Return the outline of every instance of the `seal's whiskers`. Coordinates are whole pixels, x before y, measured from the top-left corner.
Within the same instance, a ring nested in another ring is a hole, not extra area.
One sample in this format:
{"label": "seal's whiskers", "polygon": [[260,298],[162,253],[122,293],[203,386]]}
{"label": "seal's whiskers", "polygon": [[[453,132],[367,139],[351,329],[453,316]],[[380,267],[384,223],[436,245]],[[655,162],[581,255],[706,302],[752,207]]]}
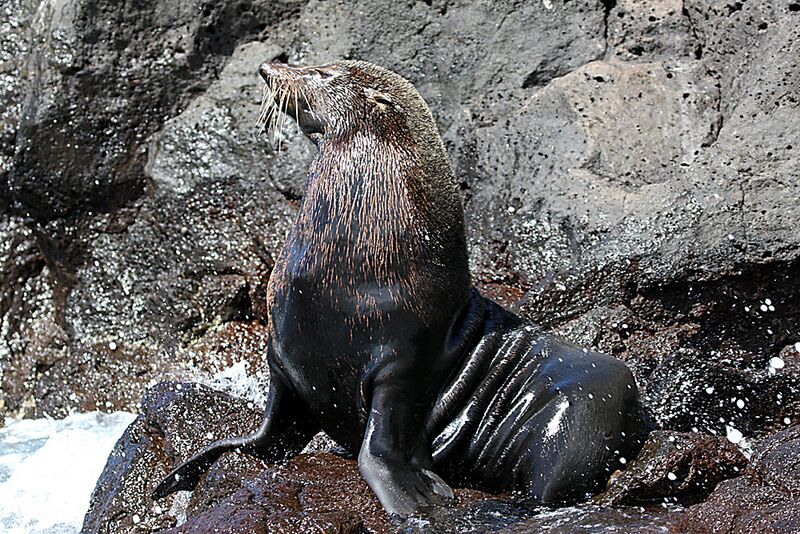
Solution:
{"label": "seal's whiskers", "polygon": [[279,134],[283,132],[287,117],[287,112],[289,101],[289,92],[284,89],[280,94],[280,100],[278,106],[278,112],[276,115],[275,126],[273,132],[273,142],[277,139],[278,151],[281,151],[283,136]]}
{"label": "seal's whiskers", "polygon": [[[271,143],[278,143],[278,150],[280,150],[282,139],[280,135],[284,128],[288,117],[287,113],[291,89],[288,90],[274,82],[272,86],[265,84],[262,94],[262,99],[258,117],[256,124],[254,138],[258,138],[263,132]],[[297,106],[296,92],[295,94],[295,106]]]}
{"label": "seal's whiskers", "polygon": [[268,125],[275,106],[273,98],[273,92],[268,84],[265,84],[262,92],[262,96],[258,118],[256,122],[254,134],[254,140],[257,140],[260,135],[261,134],[268,131]]}
{"label": "seal's whiskers", "polygon": [[[283,120],[282,116],[282,111],[284,96],[284,92],[279,90],[276,86],[273,96],[273,108],[271,114],[267,134],[268,132],[268,137],[272,143],[279,141],[278,133],[282,125]],[[275,96],[276,94],[278,97],[276,100]]]}
{"label": "seal's whiskers", "polygon": [[295,117],[296,131],[299,135],[300,132],[299,119],[299,113],[298,94],[297,85],[292,86],[292,91],[294,98]]}

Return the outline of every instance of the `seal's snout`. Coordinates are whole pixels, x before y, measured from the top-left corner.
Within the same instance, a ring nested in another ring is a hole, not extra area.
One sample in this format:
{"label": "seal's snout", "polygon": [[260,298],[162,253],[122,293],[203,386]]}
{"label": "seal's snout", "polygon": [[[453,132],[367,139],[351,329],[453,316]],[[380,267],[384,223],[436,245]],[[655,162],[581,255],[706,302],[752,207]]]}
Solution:
{"label": "seal's snout", "polygon": [[270,82],[280,78],[293,78],[293,75],[296,71],[295,67],[287,64],[276,61],[268,61],[261,64],[258,69],[259,73],[266,82]]}
{"label": "seal's snout", "polygon": [[261,76],[266,82],[270,82],[274,78],[276,74],[275,64],[272,62],[264,62],[259,65],[258,72]]}

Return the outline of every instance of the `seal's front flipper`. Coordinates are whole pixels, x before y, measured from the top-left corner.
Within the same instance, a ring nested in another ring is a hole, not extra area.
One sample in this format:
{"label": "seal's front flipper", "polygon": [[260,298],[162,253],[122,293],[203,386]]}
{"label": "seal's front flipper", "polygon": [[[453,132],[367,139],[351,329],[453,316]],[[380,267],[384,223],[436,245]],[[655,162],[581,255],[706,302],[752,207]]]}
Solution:
{"label": "seal's front flipper", "polygon": [[437,475],[428,469],[421,469],[409,463],[393,459],[383,458],[367,453],[361,453],[359,457],[359,467],[362,474],[387,512],[401,516],[406,517],[424,508],[447,505],[454,496],[452,489]]}
{"label": "seal's front flipper", "polygon": [[372,406],[358,460],[360,472],[385,509],[390,513],[406,517],[423,508],[446,505],[454,496],[452,489],[437,475],[432,471],[432,461],[429,443],[423,431],[424,426],[414,408],[419,405],[409,399],[397,400],[398,388],[384,388],[373,393]]}
{"label": "seal's front flipper", "polygon": [[318,425],[303,403],[272,375],[266,408],[261,425],[257,431],[246,436],[220,440],[203,449],[176,468],[156,487],[152,494],[154,500],[160,499],[180,490],[193,490],[205,472],[223,454],[230,451],[238,450],[268,462],[275,462],[294,455],[301,451],[318,431]]}

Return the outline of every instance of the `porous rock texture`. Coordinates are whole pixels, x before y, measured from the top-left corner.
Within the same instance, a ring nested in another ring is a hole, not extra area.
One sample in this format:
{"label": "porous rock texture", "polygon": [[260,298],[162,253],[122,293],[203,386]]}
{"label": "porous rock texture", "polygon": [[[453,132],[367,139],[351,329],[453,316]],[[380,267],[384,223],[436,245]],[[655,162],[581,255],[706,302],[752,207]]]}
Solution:
{"label": "porous rock texture", "polygon": [[[679,502],[689,504],[702,500],[712,492],[720,481],[740,475],[749,462],[740,449],[725,438],[701,433],[688,433],[664,431],[654,431],[649,436],[638,456],[623,470],[612,477],[605,491],[595,497],[594,501],[599,504],[634,505],[649,501]],[[630,460],[624,459],[625,464]]]}
{"label": "porous rock texture", "polygon": [[253,136],[262,84],[254,72],[261,61],[274,59],[310,64],[349,58],[366,59],[397,71],[415,83],[432,108],[463,192],[474,281],[486,293],[568,339],[615,355],[632,366],[655,424],[668,430],[726,436],[743,445],[789,426],[800,418],[800,128],[799,104],[800,4],[794,1],[630,0],[578,1],[194,0],[127,2],[104,0],[3,0],[0,13],[0,416],[61,416],[75,409],[136,409],[146,387],[166,378],[208,381],[221,370],[243,360],[251,373],[262,369],[264,286],[300,197],[313,146],[291,129],[277,147]]}

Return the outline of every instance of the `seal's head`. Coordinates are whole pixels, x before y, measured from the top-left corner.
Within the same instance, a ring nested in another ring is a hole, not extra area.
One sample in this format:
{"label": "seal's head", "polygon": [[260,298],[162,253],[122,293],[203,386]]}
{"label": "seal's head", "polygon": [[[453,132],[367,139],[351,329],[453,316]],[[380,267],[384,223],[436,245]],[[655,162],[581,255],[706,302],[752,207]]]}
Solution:
{"label": "seal's head", "polygon": [[366,62],[344,60],[320,66],[300,66],[269,62],[260,65],[259,72],[266,82],[265,105],[262,114],[262,124],[275,128],[281,114],[294,118],[303,132],[316,143],[324,139],[332,139],[343,142],[360,133],[379,137],[383,140],[401,143],[430,143],[430,131],[436,132],[434,120],[426,104],[412,84],[394,72]]}

